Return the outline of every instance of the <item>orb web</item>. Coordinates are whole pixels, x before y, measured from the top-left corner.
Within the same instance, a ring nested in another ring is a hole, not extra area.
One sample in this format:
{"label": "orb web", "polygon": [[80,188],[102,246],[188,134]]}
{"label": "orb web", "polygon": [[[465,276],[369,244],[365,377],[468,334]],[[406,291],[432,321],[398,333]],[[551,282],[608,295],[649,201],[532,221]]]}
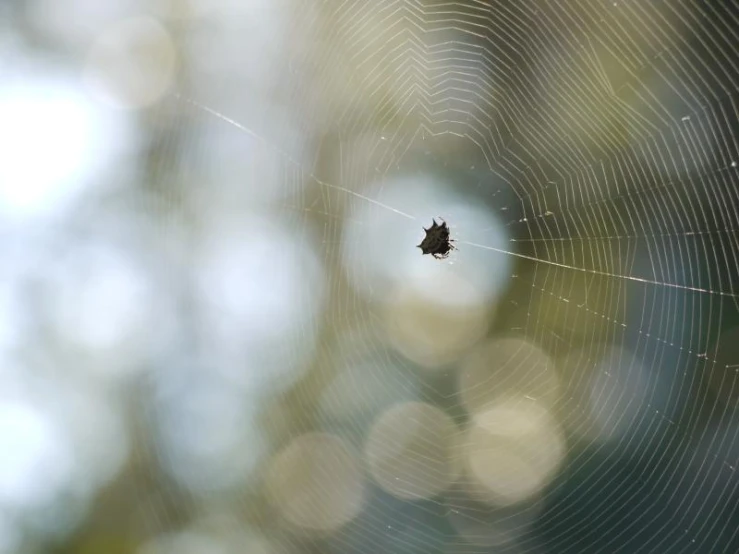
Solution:
{"label": "orb web", "polygon": [[[267,372],[287,398],[262,400],[284,420],[271,432],[272,418],[261,421],[274,453],[263,456],[282,492],[271,537],[294,548],[309,544],[333,552],[397,552],[722,551],[735,545],[735,363],[725,336],[736,326],[736,119],[737,61],[731,45],[738,33],[732,6],[682,3],[594,2],[579,4],[386,1],[311,4],[293,25],[294,41],[283,46],[262,82],[242,85],[259,99],[253,103],[196,82],[173,100],[181,117],[196,119],[203,130],[172,150],[203,158],[224,185],[201,184],[198,193],[214,212],[201,214],[207,226],[222,220],[278,219],[323,265],[320,301],[286,340],[281,364],[304,365],[297,376]],[[439,215],[449,221],[459,249],[450,263],[421,261],[413,250],[422,228]],[[276,476],[283,456],[309,444],[314,432],[328,433],[342,455]],[[207,153],[212,140],[229,133],[230,156]],[[336,491],[322,480],[332,467],[337,474]],[[218,75],[237,91],[239,77]],[[245,518],[259,502],[243,504]],[[293,524],[310,516],[312,527]]]}
{"label": "orb web", "polygon": [[[175,91],[150,110],[147,124],[152,137],[142,219],[151,219],[144,250],[170,317],[165,334],[153,328],[147,368],[136,375],[131,463],[123,495],[133,507],[128,526],[144,552],[225,552],[248,545],[256,552],[414,553],[559,552],[733,552],[739,550],[737,496],[739,366],[737,285],[738,169],[739,10],[730,2],[500,2],[413,0],[349,1],[343,2],[221,2],[189,12],[180,47],[182,75]],[[457,249],[444,261],[422,256],[416,247],[434,217],[447,220]]]}

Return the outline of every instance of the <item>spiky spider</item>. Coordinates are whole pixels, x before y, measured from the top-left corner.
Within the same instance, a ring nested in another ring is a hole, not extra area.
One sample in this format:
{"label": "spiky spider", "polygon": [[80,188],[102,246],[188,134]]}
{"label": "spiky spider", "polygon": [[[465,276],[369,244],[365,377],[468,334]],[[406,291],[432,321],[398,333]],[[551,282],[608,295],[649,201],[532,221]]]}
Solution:
{"label": "spiky spider", "polygon": [[433,225],[429,228],[424,228],[426,235],[421,243],[417,247],[422,249],[423,255],[430,254],[437,259],[443,259],[448,257],[451,251],[456,249],[453,244],[454,240],[450,239],[450,232],[447,223],[441,218],[442,224],[440,225],[432,218]]}

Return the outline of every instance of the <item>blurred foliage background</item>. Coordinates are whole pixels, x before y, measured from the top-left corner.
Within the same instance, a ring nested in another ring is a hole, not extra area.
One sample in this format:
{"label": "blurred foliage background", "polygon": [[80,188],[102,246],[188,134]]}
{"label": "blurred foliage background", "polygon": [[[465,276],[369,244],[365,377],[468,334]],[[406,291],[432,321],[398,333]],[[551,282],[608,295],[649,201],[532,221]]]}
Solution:
{"label": "blurred foliage background", "polygon": [[[733,2],[337,0],[5,0],[0,6],[0,553],[190,554],[407,553],[738,552],[737,284],[737,115],[739,12]],[[416,249],[433,217],[447,220],[458,249],[446,261],[435,260]]]}

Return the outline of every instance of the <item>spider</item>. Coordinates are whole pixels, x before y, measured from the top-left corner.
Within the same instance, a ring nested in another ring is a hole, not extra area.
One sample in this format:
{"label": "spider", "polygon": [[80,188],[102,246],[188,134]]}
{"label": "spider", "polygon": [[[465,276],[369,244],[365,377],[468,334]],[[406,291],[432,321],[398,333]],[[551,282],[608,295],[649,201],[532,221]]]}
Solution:
{"label": "spider", "polygon": [[422,249],[423,255],[432,254],[435,259],[443,259],[448,257],[451,251],[456,249],[453,245],[454,240],[450,239],[450,233],[448,225],[444,220],[440,218],[442,222],[441,226],[432,218],[433,225],[429,228],[424,228],[426,235],[421,243],[417,247]]}

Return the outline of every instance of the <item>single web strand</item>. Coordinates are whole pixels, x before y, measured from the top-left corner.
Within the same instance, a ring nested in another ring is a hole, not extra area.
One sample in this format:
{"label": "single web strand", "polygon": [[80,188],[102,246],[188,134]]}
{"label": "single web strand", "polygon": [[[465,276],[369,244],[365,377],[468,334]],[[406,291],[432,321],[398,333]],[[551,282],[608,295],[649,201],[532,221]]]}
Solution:
{"label": "single web strand", "polygon": [[[322,180],[313,173],[306,170],[302,164],[293,158],[285,151],[268,141],[248,127],[210,107],[178,93],[173,93],[175,98],[182,100],[199,109],[225,122],[246,133],[280,154],[284,158],[299,169],[302,173],[322,186],[352,195],[409,219],[416,220],[417,218],[407,213],[357,192]],[[492,251],[535,262],[551,265],[565,269],[603,276],[616,279],[621,279],[653,285],[732,298],[739,298],[739,294],[684,285],[647,279],[634,276],[617,274],[565,264],[494,247],[465,241],[456,241],[457,243]]]}
{"label": "single web strand", "polygon": [[459,243],[516,257],[529,260],[534,262],[547,264],[566,269],[603,276],[616,279],[623,279],[642,283],[695,292],[710,294],[732,298],[738,298],[739,294],[684,285],[647,279],[634,276],[611,273],[602,271],[574,266],[523,254],[494,247],[465,241],[458,241]]}
{"label": "single web strand", "polygon": [[292,157],[285,151],[266,140],[249,128],[224,114],[194,100],[183,96],[178,93],[173,93],[176,98],[182,100],[199,109],[204,111],[246,133],[277,152],[289,162],[297,167],[302,173],[322,186],[349,194],[367,201],[409,219],[416,220],[417,218],[407,213],[357,192],[334,184],[328,183],[318,178],[315,174],[304,169],[303,165]]}

